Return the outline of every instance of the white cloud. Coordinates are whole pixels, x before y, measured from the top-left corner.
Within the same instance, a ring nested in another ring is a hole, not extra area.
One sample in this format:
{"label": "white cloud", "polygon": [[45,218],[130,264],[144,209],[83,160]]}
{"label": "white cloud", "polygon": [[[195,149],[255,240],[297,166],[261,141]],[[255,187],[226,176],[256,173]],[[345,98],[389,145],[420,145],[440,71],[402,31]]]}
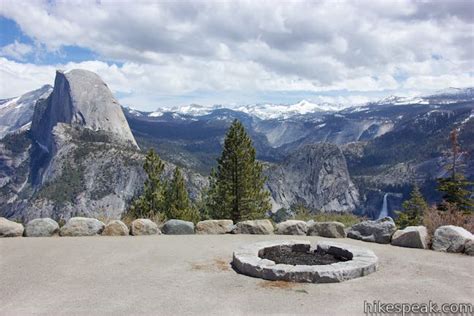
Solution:
{"label": "white cloud", "polygon": [[[221,98],[231,103],[239,103],[236,90],[248,96],[258,96],[260,92],[307,91],[314,93],[325,91],[349,90],[355,95],[385,91],[411,93],[410,89],[421,91],[447,86],[472,85],[472,75],[474,71],[473,20],[474,4],[468,1],[418,1],[318,1],[314,2],[252,1],[209,1],[149,2],[83,1],[67,2],[4,0],[0,9],[0,14],[17,22],[23,32],[48,50],[55,51],[66,45],[85,47],[91,50],[108,63],[93,61],[74,64],[30,67],[51,77],[56,67],[82,67],[98,72],[113,89],[123,95],[122,101],[142,103],[134,106],[158,107],[167,105],[159,102],[171,102],[203,93],[208,103],[225,103]],[[2,69],[7,65],[25,73],[10,74],[11,81],[19,85],[0,88],[1,96],[10,91],[31,85],[39,79],[28,79],[28,70],[10,60],[2,60]],[[21,55],[3,54],[20,61]]]}
{"label": "white cloud", "polygon": [[12,43],[4,46],[0,48],[0,56],[4,56],[23,61],[27,55],[31,54],[33,51],[33,47],[30,45],[19,42],[16,40]]}

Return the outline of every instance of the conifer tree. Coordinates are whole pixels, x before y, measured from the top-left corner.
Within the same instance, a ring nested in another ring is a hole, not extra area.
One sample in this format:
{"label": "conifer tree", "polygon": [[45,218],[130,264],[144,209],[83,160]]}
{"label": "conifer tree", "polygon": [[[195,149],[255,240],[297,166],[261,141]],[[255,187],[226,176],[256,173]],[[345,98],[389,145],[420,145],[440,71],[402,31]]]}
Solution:
{"label": "conifer tree", "polygon": [[225,137],[224,146],[221,156],[218,160],[218,166],[216,171],[211,177],[210,182],[212,187],[210,189],[210,205],[212,217],[217,218],[226,218],[231,219],[235,222],[242,220],[261,218],[271,207],[269,200],[269,192],[264,189],[265,178],[263,175],[263,165],[256,160],[256,152],[251,140],[247,134],[242,124],[236,119],[231,125]]}
{"label": "conifer tree", "polygon": [[429,207],[418,187],[415,185],[411,193],[410,199],[404,201],[402,205],[403,211],[397,211],[398,217],[396,221],[397,225],[402,229],[408,226],[417,226],[422,224],[423,220],[423,216],[427,211]]}
{"label": "conifer tree", "polygon": [[131,205],[129,212],[134,218],[149,218],[163,211],[164,201],[164,184],[161,178],[164,169],[164,165],[160,158],[153,149],[150,149],[146,155],[145,162],[143,167],[147,175],[147,178],[144,184],[144,188],[143,192]]}
{"label": "conifer tree", "polygon": [[191,201],[190,203],[188,192],[186,191],[186,187],[183,176],[180,171],[178,167],[176,167],[173,174],[173,178],[167,188],[165,198],[165,213],[167,218],[172,219],[170,218],[180,219],[184,212],[190,210],[191,206]]}
{"label": "conifer tree", "polygon": [[449,176],[445,178],[438,179],[438,191],[443,192],[443,203],[439,204],[439,209],[443,211],[446,210],[446,203],[454,205],[458,209],[463,212],[469,213],[474,211],[473,190],[472,192],[473,182],[467,180],[460,171],[461,167],[462,167],[461,162],[462,151],[458,142],[458,134],[457,130],[453,130],[450,134],[451,147],[450,154],[451,163],[446,166]]}

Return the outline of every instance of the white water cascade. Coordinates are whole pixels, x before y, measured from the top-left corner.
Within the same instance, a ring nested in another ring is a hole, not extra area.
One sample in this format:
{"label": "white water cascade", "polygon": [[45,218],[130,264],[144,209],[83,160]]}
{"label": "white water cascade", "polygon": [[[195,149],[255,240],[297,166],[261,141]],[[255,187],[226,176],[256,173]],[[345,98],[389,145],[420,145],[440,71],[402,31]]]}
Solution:
{"label": "white water cascade", "polygon": [[383,202],[381,210],[379,215],[378,218],[379,219],[383,218],[388,216],[388,210],[387,201],[388,193],[385,193],[383,198]]}

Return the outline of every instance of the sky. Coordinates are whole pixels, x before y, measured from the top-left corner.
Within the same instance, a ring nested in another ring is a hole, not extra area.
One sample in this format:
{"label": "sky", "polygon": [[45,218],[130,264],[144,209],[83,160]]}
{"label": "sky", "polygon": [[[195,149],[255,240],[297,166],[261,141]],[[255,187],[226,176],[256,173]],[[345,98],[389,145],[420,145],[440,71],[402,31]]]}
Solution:
{"label": "sky", "polygon": [[426,94],[449,87],[474,87],[474,1],[376,1],[368,0],[346,1],[284,1],[280,0],[226,1],[139,1],[82,1],[0,0],[0,98],[12,97],[54,82],[55,69],[67,70],[78,68],[90,70],[99,74],[123,105],[145,110],[195,103],[205,105],[219,104],[230,106],[259,103],[295,103],[303,99],[315,102],[358,104],[391,95],[404,96]]}

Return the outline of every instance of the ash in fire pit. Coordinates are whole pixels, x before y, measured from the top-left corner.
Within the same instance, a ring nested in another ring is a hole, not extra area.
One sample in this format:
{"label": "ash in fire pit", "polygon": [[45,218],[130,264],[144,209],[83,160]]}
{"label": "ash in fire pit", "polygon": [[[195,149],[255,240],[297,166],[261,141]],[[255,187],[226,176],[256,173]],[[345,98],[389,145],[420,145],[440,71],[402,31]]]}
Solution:
{"label": "ash in fire pit", "polygon": [[242,274],[269,280],[279,280],[295,282],[303,282],[322,283],[339,282],[367,275],[376,271],[378,263],[378,259],[373,252],[367,249],[331,242],[319,242],[313,246],[307,241],[268,241],[242,246],[233,253],[233,267]]}
{"label": "ash in fire pit", "polygon": [[263,259],[267,259],[273,261],[277,264],[302,265],[326,265],[339,262],[344,262],[350,260],[351,258],[346,257],[329,253],[319,248],[315,251],[311,251],[302,247],[284,247],[279,246],[275,247],[264,248],[259,257]]}

